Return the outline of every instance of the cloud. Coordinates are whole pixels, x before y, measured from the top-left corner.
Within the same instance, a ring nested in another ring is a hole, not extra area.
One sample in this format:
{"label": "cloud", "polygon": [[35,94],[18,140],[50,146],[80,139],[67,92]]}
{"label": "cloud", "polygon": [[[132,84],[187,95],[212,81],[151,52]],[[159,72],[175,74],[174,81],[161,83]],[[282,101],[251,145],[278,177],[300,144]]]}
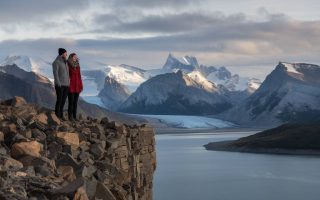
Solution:
{"label": "cloud", "polygon": [[29,22],[33,20],[37,20],[41,21],[45,18],[49,18],[52,15],[56,17],[60,16],[64,14],[64,12],[78,12],[88,6],[89,0],[70,0],[66,1],[62,0],[57,0],[53,1],[47,0],[40,0],[42,1],[35,0],[21,1],[17,2],[16,0],[0,0],[0,23],[7,23]]}
{"label": "cloud", "polygon": [[112,30],[112,31],[138,33],[175,33],[188,32],[203,29],[210,29],[216,26],[220,26],[226,23],[230,24],[234,24],[242,22],[246,19],[244,14],[239,14],[227,16],[220,12],[214,12],[205,14],[197,13],[184,13],[178,13],[163,15],[153,15],[143,16],[139,19],[134,21],[130,21],[114,16],[110,16],[110,14],[97,16],[96,15],[95,22],[103,26],[105,31]]}
{"label": "cloud", "polygon": [[[178,55],[192,54],[200,58],[200,62],[206,64],[232,66],[267,65],[280,61],[300,61],[320,63],[320,20],[298,20],[287,14],[288,9],[283,12],[270,13],[267,9],[260,6],[256,15],[249,14],[246,9],[237,9],[236,0],[229,6],[237,11],[231,14],[223,11],[215,11],[214,3],[219,6],[227,4],[216,1],[182,0],[165,0],[161,1],[149,0],[112,0],[108,1],[98,0],[42,1],[30,0],[17,3],[14,1],[0,1],[0,57],[12,53],[37,55],[37,54],[50,60],[55,57],[57,48],[62,47],[78,52],[85,63],[89,66],[91,62],[97,60],[109,63],[119,64],[123,63],[147,67],[158,67],[162,65],[169,52],[174,52]],[[254,0],[246,0],[243,4],[250,3]],[[268,7],[272,4],[268,2]]]}
{"label": "cloud", "polygon": [[162,1],[156,0],[133,0],[135,1],[129,0],[113,0],[112,2],[112,6],[120,8],[126,7],[124,8],[131,7],[147,8],[164,7],[177,7],[175,6],[183,7],[192,4],[198,4],[202,1],[198,0],[160,0]]}

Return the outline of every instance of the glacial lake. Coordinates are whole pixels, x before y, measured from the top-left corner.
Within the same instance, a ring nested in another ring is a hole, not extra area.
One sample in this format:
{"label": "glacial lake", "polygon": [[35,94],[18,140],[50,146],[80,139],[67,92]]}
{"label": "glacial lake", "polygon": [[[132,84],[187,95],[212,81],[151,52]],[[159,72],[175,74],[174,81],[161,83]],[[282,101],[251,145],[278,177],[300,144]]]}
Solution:
{"label": "glacial lake", "polygon": [[256,133],[254,132],[235,132],[231,133],[204,133],[170,134],[156,135],[157,155],[157,167],[154,178],[153,194],[154,200],[320,200],[320,157],[308,156],[273,155],[261,154],[242,153],[211,151],[207,151],[202,145],[215,141],[230,140]]}

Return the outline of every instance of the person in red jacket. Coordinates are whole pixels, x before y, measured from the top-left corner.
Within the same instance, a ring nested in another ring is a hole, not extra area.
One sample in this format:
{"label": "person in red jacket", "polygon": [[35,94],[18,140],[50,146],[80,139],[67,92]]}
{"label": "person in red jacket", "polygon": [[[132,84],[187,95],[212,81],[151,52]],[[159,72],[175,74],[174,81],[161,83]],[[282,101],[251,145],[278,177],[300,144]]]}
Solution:
{"label": "person in red jacket", "polygon": [[82,79],[81,76],[79,60],[76,54],[74,53],[73,53],[69,55],[68,61],[68,65],[70,81],[69,91],[68,98],[68,116],[70,121],[74,121],[77,120],[77,107],[79,96],[83,89]]}

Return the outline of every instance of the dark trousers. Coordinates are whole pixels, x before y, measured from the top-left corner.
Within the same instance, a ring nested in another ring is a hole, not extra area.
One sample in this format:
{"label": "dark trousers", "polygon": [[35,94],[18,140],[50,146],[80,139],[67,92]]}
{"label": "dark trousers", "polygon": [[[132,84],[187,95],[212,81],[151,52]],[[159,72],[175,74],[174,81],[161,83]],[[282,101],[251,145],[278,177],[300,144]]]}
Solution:
{"label": "dark trousers", "polygon": [[73,117],[75,120],[77,116],[77,106],[79,97],[79,93],[69,93],[68,96],[68,114],[69,118]]}
{"label": "dark trousers", "polygon": [[65,103],[68,95],[69,87],[67,86],[55,86],[56,94],[57,98],[55,108],[55,115],[56,113],[57,117],[62,118],[63,116],[63,112]]}

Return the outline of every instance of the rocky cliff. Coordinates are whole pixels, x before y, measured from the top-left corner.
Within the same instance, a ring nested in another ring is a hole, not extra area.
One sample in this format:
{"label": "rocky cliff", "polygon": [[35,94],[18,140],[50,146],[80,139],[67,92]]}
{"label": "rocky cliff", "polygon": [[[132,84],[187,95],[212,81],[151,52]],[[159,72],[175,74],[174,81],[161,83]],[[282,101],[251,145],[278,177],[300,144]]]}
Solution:
{"label": "rocky cliff", "polygon": [[24,99],[17,97],[0,103],[0,199],[75,199],[79,200],[90,199],[127,200],[152,200],[152,190],[153,176],[156,166],[155,142],[153,129],[145,125],[132,125],[120,124],[114,121],[109,121],[107,117],[99,120],[88,117],[77,122],[63,122],[56,118],[51,110],[37,107],[26,103]]}

